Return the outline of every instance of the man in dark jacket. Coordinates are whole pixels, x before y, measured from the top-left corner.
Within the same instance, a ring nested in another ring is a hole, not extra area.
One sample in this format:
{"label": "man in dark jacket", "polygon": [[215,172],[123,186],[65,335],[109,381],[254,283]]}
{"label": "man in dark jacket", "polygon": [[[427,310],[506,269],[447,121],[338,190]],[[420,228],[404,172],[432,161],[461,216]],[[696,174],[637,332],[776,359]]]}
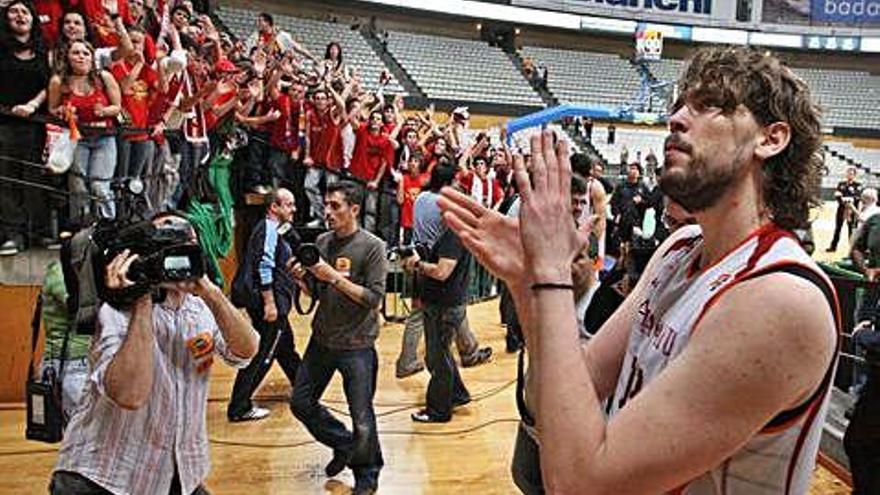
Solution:
{"label": "man in dark jacket", "polygon": [[870,318],[861,322],[854,331],[852,339],[855,346],[864,349],[867,372],[867,379],[857,402],[844,438],[844,447],[849,458],[853,482],[853,495],[864,495],[880,493],[880,331],[876,331],[876,308]]}
{"label": "man in dark jacket", "polygon": [[[246,309],[261,338],[258,352],[249,365],[238,372],[227,411],[228,419],[233,422],[264,419],[270,412],[252,403],[251,397],[269,370],[274,359],[277,359],[292,387],[300,363],[288,317],[296,286],[286,267],[295,246],[291,246],[281,233],[292,221],[296,210],[294,196],[289,190],[281,188],[272,194],[265,218],[254,227],[233,285],[233,292],[244,292],[247,300]],[[254,296],[247,298],[248,293]]]}
{"label": "man in dark jacket", "polygon": [[847,227],[849,236],[852,236],[856,226],[859,207],[859,202],[862,188],[862,184],[856,181],[857,173],[857,169],[853,166],[849,166],[846,170],[845,180],[838,183],[834,195],[838,204],[835,219],[835,228],[832,241],[826,252],[835,252],[840,238],[840,234],[845,221]]}
{"label": "man in dark jacket", "polygon": [[650,205],[651,192],[641,177],[641,165],[632,162],[627,169],[627,179],[619,184],[614,191],[611,202],[611,212],[617,227],[618,238],[621,244],[629,244],[632,240],[633,227],[641,227],[645,212]]}

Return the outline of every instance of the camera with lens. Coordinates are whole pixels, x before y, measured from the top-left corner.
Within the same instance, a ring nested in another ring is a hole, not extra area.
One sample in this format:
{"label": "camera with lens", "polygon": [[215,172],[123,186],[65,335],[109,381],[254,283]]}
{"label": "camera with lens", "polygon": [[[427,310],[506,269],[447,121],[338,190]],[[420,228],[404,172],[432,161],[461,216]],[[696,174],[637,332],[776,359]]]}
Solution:
{"label": "camera with lens", "polygon": [[320,252],[314,241],[317,237],[323,231],[319,229],[310,229],[294,228],[290,223],[280,226],[278,232],[280,236],[285,240],[292,249],[293,255],[296,259],[304,268],[308,268],[317,264],[321,258]]}
{"label": "camera with lens", "polygon": [[427,244],[421,243],[413,243],[415,244],[392,247],[388,250],[387,255],[389,261],[395,261],[412,257],[414,254],[418,254],[420,259],[424,260],[428,258],[430,251],[430,249]]}
{"label": "camera with lens", "polygon": [[321,258],[319,249],[315,243],[302,243],[296,250],[295,256],[305,269],[318,264]]}
{"label": "camera with lens", "polygon": [[[158,226],[147,220],[133,223],[106,221],[98,224],[93,235],[93,240],[97,247],[93,264],[99,297],[118,309],[128,307],[140,297],[163,284],[198,280],[206,274],[206,264],[202,249],[194,239],[192,228],[188,222],[168,222]],[[104,279],[107,265],[118,255],[126,250],[138,256],[130,265],[125,277],[135,284],[129,287],[113,289],[106,287]]]}

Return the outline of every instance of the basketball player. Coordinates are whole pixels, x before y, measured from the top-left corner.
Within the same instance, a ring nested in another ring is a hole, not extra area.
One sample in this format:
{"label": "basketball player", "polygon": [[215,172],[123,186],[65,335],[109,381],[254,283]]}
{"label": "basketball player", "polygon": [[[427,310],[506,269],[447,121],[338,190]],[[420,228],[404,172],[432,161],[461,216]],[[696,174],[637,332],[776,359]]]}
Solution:
{"label": "basketball player", "polygon": [[[836,299],[830,284],[788,230],[804,223],[815,197],[821,167],[819,114],[804,83],[773,56],[746,48],[723,48],[698,50],[680,81],[681,95],[671,111],[661,187],[665,193],[693,214],[699,225],[680,228],[656,251],[637,287],[587,345],[579,344],[571,287],[571,261],[582,245],[570,216],[559,214],[569,201],[569,151],[564,143],[553,149],[550,133],[532,137],[531,181],[520,158],[515,164],[523,202],[518,220],[486,210],[453,191],[444,191],[445,218],[479,260],[510,285],[522,321],[537,391],[534,397],[544,488],[553,493],[805,494],[811,479],[834,368],[837,339]],[[614,394],[607,417],[603,402]]]}

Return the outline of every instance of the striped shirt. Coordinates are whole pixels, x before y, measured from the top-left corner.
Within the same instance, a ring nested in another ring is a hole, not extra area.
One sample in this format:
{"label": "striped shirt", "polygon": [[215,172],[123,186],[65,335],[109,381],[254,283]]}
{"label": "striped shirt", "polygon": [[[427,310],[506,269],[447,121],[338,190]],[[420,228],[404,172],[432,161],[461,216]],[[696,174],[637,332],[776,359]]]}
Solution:
{"label": "striped shirt", "polygon": [[175,309],[159,304],[153,304],[153,324],[155,335],[153,385],[147,403],[134,411],[122,409],[107,396],[105,382],[107,370],[123,343],[128,330],[130,314],[105,305],[99,311],[97,332],[93,340],[89,357],[89,378],[80,405],[66,429],[56,469],[79,473],[115,494],[168,494],[176,467],[179,473],[182,493],[192,493],[205,479],[209,470],[208,443],[206,429],[206,409],[210,371],[215,353],[232,366],[240,368],[248,365],[248,360],[237,357],[229,351],[212,314],[204,301],[195,296],[186,295],[180,307]]}

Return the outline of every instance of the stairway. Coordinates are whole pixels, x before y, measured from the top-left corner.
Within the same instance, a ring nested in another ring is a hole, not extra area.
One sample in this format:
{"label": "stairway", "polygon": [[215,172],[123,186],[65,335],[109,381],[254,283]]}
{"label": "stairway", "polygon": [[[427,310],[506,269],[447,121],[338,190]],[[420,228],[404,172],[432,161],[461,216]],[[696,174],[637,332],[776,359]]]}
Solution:
{"label": "stairway", "polygon": [[541,87],[534,81],[528,79],[523,68],[523,61],[518,52],[505,51],[505,53],[517,70],[529,84],[538,94],[547,107],[551,107],[559,105],[558,99],[548,90]]}
{"label": "stairway", "polygon": [[372,47],[377,56],[381,59],[391,74],[399,81],[409,96],[409,100],[414,101],[423,101],[427,100],[427,96],[424,92],[402,66],[387,49],[375,32],[367,26],[363,26],[359,31],[368,44]]}

